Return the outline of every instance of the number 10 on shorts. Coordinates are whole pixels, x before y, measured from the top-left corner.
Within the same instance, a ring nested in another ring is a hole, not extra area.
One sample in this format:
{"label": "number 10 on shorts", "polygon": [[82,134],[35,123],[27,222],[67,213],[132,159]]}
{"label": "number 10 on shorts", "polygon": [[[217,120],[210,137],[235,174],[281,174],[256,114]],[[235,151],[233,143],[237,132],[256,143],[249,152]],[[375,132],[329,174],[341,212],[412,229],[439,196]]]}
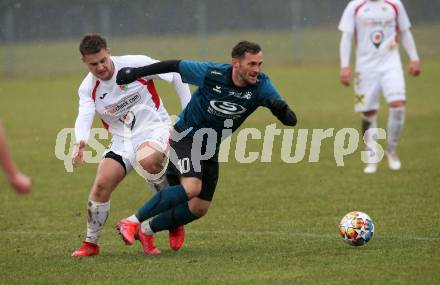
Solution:
{"label": "number 10 on shorts", "polygon": [[190,159],[187,157],[178,160],[178,164],[180,173],[188,173],[190,170]]}

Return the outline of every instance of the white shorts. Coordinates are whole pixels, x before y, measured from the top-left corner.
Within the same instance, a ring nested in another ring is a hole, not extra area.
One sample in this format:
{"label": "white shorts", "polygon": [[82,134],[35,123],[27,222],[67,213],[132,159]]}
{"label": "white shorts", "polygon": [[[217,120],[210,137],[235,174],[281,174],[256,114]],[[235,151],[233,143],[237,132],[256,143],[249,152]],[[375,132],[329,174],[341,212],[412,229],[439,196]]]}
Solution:
{"label": "white shorts", "polygon": [[405,84],[403,72],[401,68],[395,68],[384,71],[378,72],[357,72],[356,75],[354,88],[355,92],[355,112],[364,112],[379,109],[380,95],[382,93],[388,103],[395,101],[406,101],[405,90]]}
{"label": "white shorts", "polygon": [[127,174],[135,167],[140,164],[136,160],[136,153],[141,145],[146,142],[151,142],[158,146],[161,152],[168,156],[169,146],[170,128],[156,128],[156,129],[145,131],[139,132],[134,135],[130,138],[126,138],[121,136],[117,136],[115,135],[112,137],[111,146],[103,153],[102,158],[104,158],[108,152],[113,152],[121,156],[123,161],[125,165]]}

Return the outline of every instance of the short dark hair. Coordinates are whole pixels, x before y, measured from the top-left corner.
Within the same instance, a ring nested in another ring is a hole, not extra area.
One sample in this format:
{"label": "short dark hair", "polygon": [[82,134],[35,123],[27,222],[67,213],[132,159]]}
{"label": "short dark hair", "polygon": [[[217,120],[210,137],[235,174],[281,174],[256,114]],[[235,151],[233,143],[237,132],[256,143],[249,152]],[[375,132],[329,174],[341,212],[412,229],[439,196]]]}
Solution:
{"label": "short dark hair", "polygon": [[247,41],[242,41],[238,43],[232,48],[231,56],[234,58],[240,59],[240,58],[244,57],[245,53],[248,52],[252,54],[256,54],[260,52],[261,48],[259,44]]}
{"label": "short dark hair", "polygon": [[79,50],[82,56],[88,55],[89,54],[93,54],[97,53],[103,49],[107,49],[107,44],[106,40],[100,35],[95,33],[93,34],[89,34],[85,35],[81,41],[79,46]]}

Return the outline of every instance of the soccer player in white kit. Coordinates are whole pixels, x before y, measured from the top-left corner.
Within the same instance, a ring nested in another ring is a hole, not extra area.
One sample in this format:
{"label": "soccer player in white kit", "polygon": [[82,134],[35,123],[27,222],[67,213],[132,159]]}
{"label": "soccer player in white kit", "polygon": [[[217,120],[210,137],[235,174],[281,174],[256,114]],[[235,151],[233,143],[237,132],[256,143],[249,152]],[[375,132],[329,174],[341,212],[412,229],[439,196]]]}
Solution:
{"label": "soccer player in white kit", "polygon": [[390,169],[399,170],[402,166],[396,152],[396,148],[399,136],[404,123],[405,109],[405,84],[399,52],[398,43],[401,42],[410,59],[409,72],[412,76],[418,76],[421,72],[419,60],[414,39],[410,30],[411,25],[403,4],[398,0],[353,0],[347,6],[344,11],[338,27],[342,34],[340,45],[340,80],[343,85],[349,86],[352,74],[350,67],[350,56],[353,37],[357,46],[356,53],[355,102],[355,111],[362,113],[362,131],[366,135],[365,140],[370,153],[368,162],[364,169],[364,173],[375,173],[378,167],[376,138],[377,134],[374,130],[377,126],[377,111],[379,107],[380,93],[384,95],[389,107],[389,111],[387,131],[387,147],[385,153]]}
{"label": "soccer player in white kit", "polygon": [[[80,44],[80,51],[82,55],[82,60],[88,68],[89,72],[79,87],[79,111],[75,126],[75,143],[72,160],[74,167],[83,163],[83,153],[88,140],[95,113],[99,116],[104,126],[112,135],[112,143],[110,148],[103,154],[103,158],[98,167],[96,177],[89,196],[88,209],[87,236],[81,247],[73,252],[71,256],[89,256],[99,254],[98,240],[109,214],[111,193],[129,172],[134,168],[142,173],[147,180],[156,186],[163,184],[164,174],[164,164],[166,160],[171,124],[168,114],[155,88],[153,79],[161,79],[173,84],[183,108],[189,102],[191,95],[187,84],[182,83],[180,75],[176,73],[170,73],[141,78],[133,83],[122,86],[117,85],[115,79],[118,70],[126,66],[144,66],[158,61],[142,55],[111,56],[105,39],[97,34],[85,35]],[[182,246],[184,237],[183,228],[170,230],[170,248],[177,250]],[[143,247],[146,254],[158,254],[161,252],[154,246],[154,240],[144,235],[140,232],[137,236]]]}

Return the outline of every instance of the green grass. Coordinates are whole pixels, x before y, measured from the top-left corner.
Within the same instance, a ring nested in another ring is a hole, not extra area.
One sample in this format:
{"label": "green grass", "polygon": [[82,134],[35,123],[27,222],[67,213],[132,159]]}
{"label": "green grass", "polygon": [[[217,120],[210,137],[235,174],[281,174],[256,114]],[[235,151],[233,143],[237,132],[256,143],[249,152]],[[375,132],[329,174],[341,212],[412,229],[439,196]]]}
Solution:
{"label": "green grass", "polygon": [[[120,219],[135,211],[150,195],[142,179],[132,173],[113,194],[111,213],[101,239],[102,254],[96,258],[74,259],[69,256],[84,238],[86,221],[85,210],[88,193],[96,171],[96,164],[86,165],[68,174],[54,153],[56,135],[63,128],[73,126],[77,110],[76,91],[82,76],[0,80],[0,114],[7,131],[13,155],[18,165],[35,180],[34,192],[29,196],[18,196],[8,189],[4,176],[0,175],[0,284],[163,284],[436,284],[440,282],[440,216],[438,207],[440,200],[440,180],[438,176],[440,149],[438,145],[440,110],[438,99],[440,61],[425,62],[422,78],[408,78],[408,108],[406,124],[400,146],[403,169],[399,172],[391,172],[383,162],[377,174],[368,176],[363,174],[359,150],[346,158],[344,167],[337,167],[333,157],[333,138],[322,143],[320,162],[307,163],[310,147],[310,134],[305,160],[296,164],[287,164],[280,161],[280,138],[275,139],[273,163],[238,164],[234,158],[234,146],[229,156],[230,162],[221,165],[221,175],[213,204],[207,216],[187,227],[187,240],[183,249],[177,253],[167,249],[167,233],[158,233],[157,242],[163,253],[157,257],[144,256],[138,243],[130,248],[124,245],[112,227]],[[300,129],[358,127],[360,118],[352,111],[352,90],[339,86],[337,65],[271,67],[266,70],[280,91],[298,113]],[[340,240],[337,233],[339,220],[350,210],[363,210],[376,221],[376,236],[367,246],[360,248],[349,247]],[[276,121],[267,110],[258,110],[243,126],[264,129],[266,125]],[[172,115],[178,112],[178,101],[168,85],[159,84],[159,89]],[[249,141],[249,150],[261,151],[262,141]],[[380,126],[385,126],[387,113],[384,107],[380,114]]]}

